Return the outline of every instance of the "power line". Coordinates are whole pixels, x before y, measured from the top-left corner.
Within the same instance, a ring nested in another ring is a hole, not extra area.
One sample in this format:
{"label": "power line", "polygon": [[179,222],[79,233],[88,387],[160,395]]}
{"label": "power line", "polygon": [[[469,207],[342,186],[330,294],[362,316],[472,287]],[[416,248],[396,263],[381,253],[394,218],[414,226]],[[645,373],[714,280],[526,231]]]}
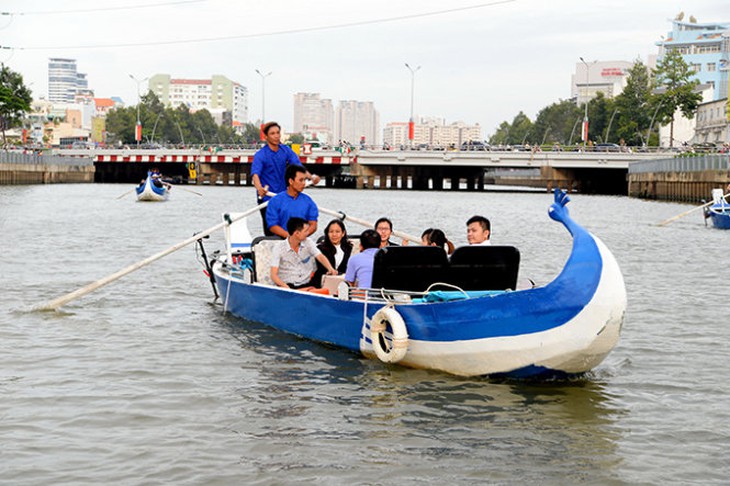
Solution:
{"label": "power line", "polygon": [[407,15],[385,18],[336,24],[324,26],[308,27],[264,33],[248,34],[194,39],[114,44],[106,44],[66,46],[60,46],[14,47],[0,46],[0,48],[9,48],[21,50],[59,50],[82,49],[122,48],[200,43],[277,36],[348,28],[369,25],[415,19],[490,7],[514,2],[518,0],[499,0],[475,5]]}
{"label": "power line", "polygon": [[62,10],[36,11],[20,12],[0,12],[0,15],[20,16],[31,15],[46,15],[67,14],[84,13],[106,11],[130,10],[137,9],[155,8],[155,7],[194,3],[198,3],[207,0],[180,0],[178,1],[166,2],[162,3],[133,5],[129,6],[92,8],[86,9]]}

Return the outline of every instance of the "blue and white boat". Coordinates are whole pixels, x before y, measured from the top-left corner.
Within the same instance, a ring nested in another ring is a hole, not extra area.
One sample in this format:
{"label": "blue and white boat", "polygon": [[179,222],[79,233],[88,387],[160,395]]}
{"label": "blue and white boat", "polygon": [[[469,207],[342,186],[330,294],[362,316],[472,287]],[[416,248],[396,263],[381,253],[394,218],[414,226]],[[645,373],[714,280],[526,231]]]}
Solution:
{"label": "blue and white boat", "polygon": [[705,209],[705,217],[710,219],[714,227],[720,229],[730,229],[730,206],[723,193],[723,189],[712,189],[712,195],[713,201],[712,205]]}
{"label": "blue and white boat", "polygon": [[168,199],[169,195],[169,184],[164,183],[161,179],[160,174],[152,171],[148,171],[146,179],[138,185],[135,189],[138,201],[164,201]]}
{"label": "blue and white boat", "polygon": [[569,196],[557,190],[548,215],[564,226],[573,237],[571,254],[560,274],[547,285],[518,290],[516,283],[520,253],[514,247],[472,246],[458,248],[449,260],[440,248],[419,246],[391,247],[378,251],[375,262],[372,289],[351,288],[341,282],[337,296],[278,288],[268,281],[268,256],[274,241],[258,238],[242,253],[235,252],[232,242],[228,240],[226,252],[212,257],[210,269],[226,312],[303,337],[348,349],[371,358],[408,367],[437,370],[460,376],[557,377],[586,373],[601,363],[618,342],[627,303],[624,280],[614,256],[602,242],[572,219],[566,207]]}

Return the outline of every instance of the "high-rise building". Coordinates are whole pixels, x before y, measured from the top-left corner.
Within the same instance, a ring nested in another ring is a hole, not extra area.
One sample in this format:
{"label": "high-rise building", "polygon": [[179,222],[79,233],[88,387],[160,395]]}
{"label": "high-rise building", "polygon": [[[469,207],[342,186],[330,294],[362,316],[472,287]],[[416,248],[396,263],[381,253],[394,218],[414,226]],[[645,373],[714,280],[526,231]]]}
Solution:
{"label": "high-rise building", "polygon": [[248,119],[248,92],[247,88],[221,75],[215,75],[210,79],[179,79],[173,78],[168,74],[156,74],[149,79],[149,90],[155,93],[162,103],[168,106],[175,107],[183,105],[188,106],[192,111],[205,109],[212,112],[230,111],[230,117],[224,116],[220,120],[229,120],[233,122],[246,123]]}
{"label": "high-rise building", "polygon": [[[461,121],[446,124],[442,118],[430,118],[421,118],[414,126],[413,146],[425,145],[431,148],[458,148],[466,142],[482,141],[482,131],[479,124],[469,125]],[[387,124],[383,131],[383,143],[395,148],[409,146],[408,133],[408,122],[394,122]]]}
{"label": "high-rise building", "polygon": [[293,119],[293,133],[316,134],[319,140],[331,143],[334,123],[334,111],[331,99],[321,99],[319,93],[299,93],[294,94]]}
{"label": "high-rise building", "polygon": [[375,108],[373,102],[369,101],[363,102],[351,100],[339,102],[335,115],[335,127],[334,134],[336,143],[340,141],[356,144],[376,145],[380,143],[379,140],[380,125],[379,114]]}
{"label": "high-rise building", "polygon": [[82,91],[88,91],[88,82],[86,78],[86,74],[77,72],[77,65],[75,59],[58,58],[49,58],[48,67],[48,100],[57,103],[74,103],[77,92]]}
{"label": "high-rise building", "polygon": [[702,84],[708,84],[714,88],[713,100],[717,100],[728,97],[728,69],[730,69],[730,22],[699,24],[691,16],[688,22],[683,21],[685,15],[681,14],[671,22],[673,27],[666,37],[657,43],[660,49],[659,60],[670,50],[676,50],[680,52],[686,63],[690,65],[695,72],[696,79]]}

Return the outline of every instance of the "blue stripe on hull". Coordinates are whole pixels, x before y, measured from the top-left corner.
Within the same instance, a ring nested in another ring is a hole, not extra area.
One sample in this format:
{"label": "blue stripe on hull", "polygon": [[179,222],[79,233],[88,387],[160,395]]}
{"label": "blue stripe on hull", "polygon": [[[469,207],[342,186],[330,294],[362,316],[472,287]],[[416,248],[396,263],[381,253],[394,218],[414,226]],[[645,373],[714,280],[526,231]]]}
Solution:
{"label": "blue stripe on hull", "polygon": [[720,214],[712,211],[709,213],[714,227],[720,229],[730,229],[730,213],[724,213]]}

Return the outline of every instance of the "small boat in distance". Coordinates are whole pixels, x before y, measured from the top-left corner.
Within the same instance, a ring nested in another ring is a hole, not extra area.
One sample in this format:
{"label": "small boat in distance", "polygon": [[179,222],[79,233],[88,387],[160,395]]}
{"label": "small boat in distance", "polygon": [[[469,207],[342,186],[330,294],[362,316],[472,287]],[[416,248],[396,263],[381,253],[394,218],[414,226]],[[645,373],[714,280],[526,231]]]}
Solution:
{"label": "small boat in distance", "polygon": [[713,226],[719,229],[730,229],[730,202],[727,201],[723,193],[723,189],[712,189],[712,197],[713,201],[712,205],[705,209],[705,218],[711,219]]}
{"label": "small boat in distance", "polygon": [[146,179],[144,180],[135,188],[138,201],[164,201],[169,198],[170,184],[163,182],[161,174],[159,172],[152,170],[153,171],[148,171]]}
{"label": "small boat in distance", "polygon": [[[306,338],[358,352],[366,357],[413,368],[431,369],[462,376],[504,376],[518,378],[564,377],[588,372],[602,362],[618,342],[627,303],[624,280],[616,260],[605,244],[573,220],[565,207],[569,200],[567,193],[557,190],[548,212],[550,218],[562,224],[573,237],[572,252],[560,274],[546,285],[521,289],[516,285],[520,253],[515,247],[474,245],[457,248],[449,259],[441,248],[425,246],[386,247],[376,253],[371,288],[351,288],[344,282],[317,293],[283,288],[274,285],[269,274],[272,248],[282,241],[260,236],[248,242],[237,242],[231,237],[237,224],[246,224],[246,220],[226,213],[226,249],[213,254],[209,262],[202,247],[206,272],[222,301],[224,312]],[[343,221],[349,217],[340,212]]]}

